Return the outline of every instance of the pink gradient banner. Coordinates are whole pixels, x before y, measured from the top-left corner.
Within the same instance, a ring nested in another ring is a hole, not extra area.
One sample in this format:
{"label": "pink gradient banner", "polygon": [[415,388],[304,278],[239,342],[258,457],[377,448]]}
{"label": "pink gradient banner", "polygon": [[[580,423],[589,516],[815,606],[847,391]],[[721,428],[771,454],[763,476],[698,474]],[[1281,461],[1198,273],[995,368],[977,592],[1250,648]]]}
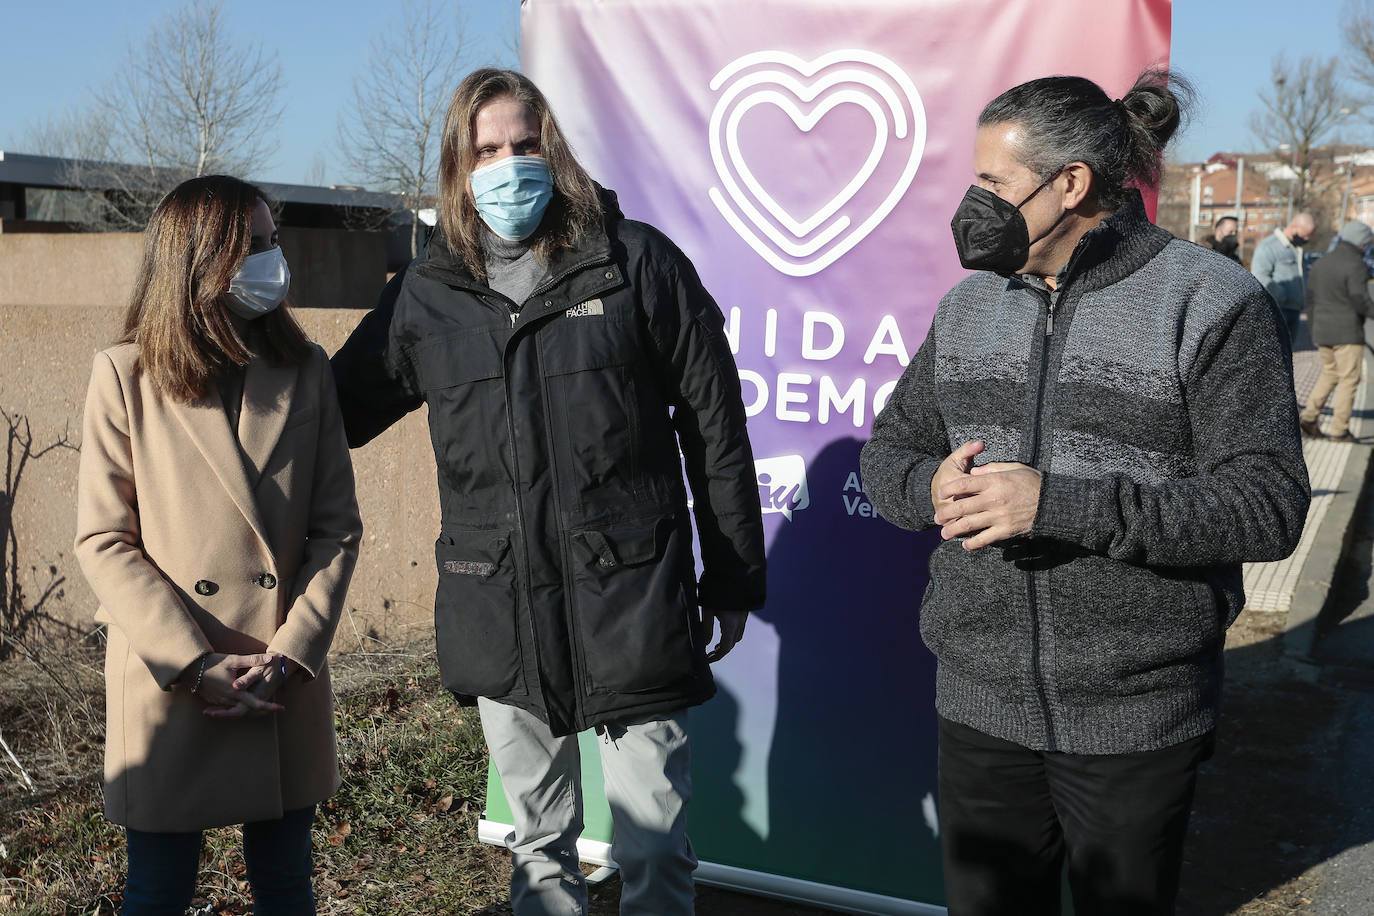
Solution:
{"label": "pink gradient banner", "polygon": [[1051,73],[1088,76],[1119,97],[1144,67],[1169,62],[1170,0],[524,0],[522,64],[549,99],[577,154],[598,181],[617,192],[626,215],[661,228],[688,254],[726,315],[748,407],[770,549],[769,606],[751,621],[745,641],[717,669],[722,695],[693,713],[695,794],[691,829],[705,879],[879,912],[935,912],[942,901],[934,793],[933,663],[916,632],[930,539],[898,530],[874,516],[858,478],[858,450],[898,376],[923,339],[940,296],[963,276],[951,239],[949,219],[969,184],[975,119],[984,104],[1009,86]]}

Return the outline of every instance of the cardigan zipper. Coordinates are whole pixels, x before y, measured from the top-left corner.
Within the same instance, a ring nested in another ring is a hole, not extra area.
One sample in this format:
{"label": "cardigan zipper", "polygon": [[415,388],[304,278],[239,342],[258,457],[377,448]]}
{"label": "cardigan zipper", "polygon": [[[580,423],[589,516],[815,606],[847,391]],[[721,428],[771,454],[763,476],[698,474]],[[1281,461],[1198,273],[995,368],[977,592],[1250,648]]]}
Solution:
{"label": "cardigan zipper", "polygon": [[[1036,572],[1033,568],[1026,570],[1027,584],[1027,598],[1029,609],[1031,632],[1031,654],[1032,676],[1035,692],[1045,725],[1047,751],[1057,751],[1057,743],[1041,665],[1040,618],[1035,579]],[[1047,384],[1050,341],[1053,331],[1053,313],[1057,295],[1043,290],[1037,290],[1044,299],[1046,307],[1045,332],[1041,339],[1041,354],[1031,432],[1032,451],[1029,464],[1035,468],[1039,460],[1044,401]]]}

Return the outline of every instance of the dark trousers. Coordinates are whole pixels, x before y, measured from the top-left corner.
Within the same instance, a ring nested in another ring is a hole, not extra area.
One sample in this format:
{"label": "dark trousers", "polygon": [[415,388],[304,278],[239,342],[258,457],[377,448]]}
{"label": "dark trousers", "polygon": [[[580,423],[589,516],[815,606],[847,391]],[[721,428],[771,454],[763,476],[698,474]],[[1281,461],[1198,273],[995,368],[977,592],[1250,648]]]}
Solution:
{"label": "dark trousers", "polygon": [[[253,916],[313,916],[316,912],[311,882],[311,829],[316,811],[314,806],[285,813],[282,819],[245,824],[243,828],[245,862],[254,901]],[[201,832],[177,833],[147,832],[127,829],[128,874],[123,911],[124,916],[181,916],[193,899],[203,836]]]}
{"label": "dark trousers", "polygon": [[1081,916],[1155,916],[1174,912],[1185,833],[1199,764],[1212,755],[1212,733],[1162,750],[1114,755],[1084,755],[1038,752],[940,718],[938,760],[939,823],[949,916],[1061,916],[1061,876],[1067,859],[1068,880],[1076,911]]}

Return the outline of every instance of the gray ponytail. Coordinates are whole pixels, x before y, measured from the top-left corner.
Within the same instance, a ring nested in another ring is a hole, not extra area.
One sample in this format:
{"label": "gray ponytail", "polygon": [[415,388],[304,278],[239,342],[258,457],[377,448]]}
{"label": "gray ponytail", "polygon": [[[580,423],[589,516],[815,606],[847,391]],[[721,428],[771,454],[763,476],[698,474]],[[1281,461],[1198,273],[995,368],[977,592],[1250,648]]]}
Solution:
{"label": "gray ponytail", "polygon": [[1023,128],[1017,158],[1045,181],[1070,162],[1081,161],[1088,165],[1095,177],[1097,203],[1105,209],[1114,210],[1126,201],[1126,187],[1156,188],[1165,147],[1186,117],[1192,103],[1192,86],[1180,75],[1160,68],[1144,71],[1122,99],[1113,101],[1096,83],[1083,77],[1055,76],[1029,81],[1006,91],[987,104],[978,118],[978,127],[1015,122]]}

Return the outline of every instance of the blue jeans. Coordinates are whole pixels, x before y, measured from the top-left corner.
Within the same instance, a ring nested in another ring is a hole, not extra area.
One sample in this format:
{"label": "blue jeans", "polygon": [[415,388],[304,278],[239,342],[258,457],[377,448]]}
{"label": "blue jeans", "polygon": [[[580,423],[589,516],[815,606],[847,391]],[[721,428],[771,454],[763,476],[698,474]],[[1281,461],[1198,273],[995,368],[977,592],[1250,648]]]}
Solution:
{"label": "blue jeans", "polygon": [[[245,862],[254,901],[253,916],[313,916],[316,912],[312,888],[311,829],[315,813],[314,805],[286,813],[281,819],[245,824],[243,828]],[[123,910],[124,916],[181,916],[193,899],[203,836],[202,832],[176,833],[146,832],[127,828],[128,874]]]}

